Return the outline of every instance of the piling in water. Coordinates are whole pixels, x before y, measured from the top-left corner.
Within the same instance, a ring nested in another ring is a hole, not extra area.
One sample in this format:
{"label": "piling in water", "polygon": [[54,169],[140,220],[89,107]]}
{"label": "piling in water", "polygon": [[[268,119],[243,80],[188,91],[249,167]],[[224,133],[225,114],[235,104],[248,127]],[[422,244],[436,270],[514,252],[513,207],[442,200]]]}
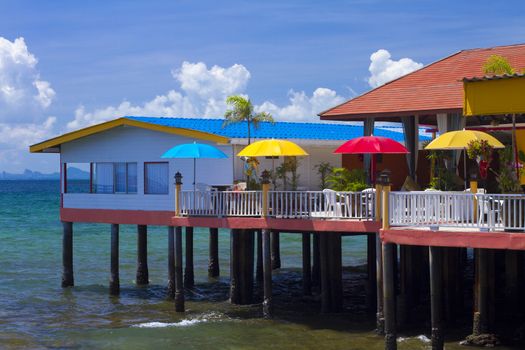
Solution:
{"label": "piling in water", "polygon": [[168,278],[167,295],[169,299],[174,299],[175,295],[175,259],[174,244],[175,246],[174,237],[174,227],[170,226],[168,228]]}
{"label": "piling in water", "polygon": [[182,227],[176,227],[175,230],[175,312],[185,312],[185,302],[184,293],[183,276],[182,241]]}
{"label": "piling in water", "polygon": [[61,285],[63,288],[70,287],[74,286],[73,261],[73,222],[62,222],[63,228],[63,250],[62,254],[63,266],[62,280]]}
{"label": "piling in water", "polygon": [[185,232],[185,258],[184,281],[184,286],[189,289],[193,288],[194,284],[194,269],[193,248],[193,242],[194,240],[193,235],[193,231],[194,231],[193,227],[186,227]]}
{"label": "piling in water", "polygon": [[209,228],[209,252],[208,273],[209,278],[217,278],[220,274],[219,256],[218,235],[218,228]]}
{"label": "piling in water", "polygon": [[118,295],[120,291],[119,272],[119,224],[111,224],[111,245],[110,252],[111,250],[110,266],[110,273],[109,290],[111,295]]}
{"label": "piling in water", "polygon": [[147,285],[149,282],[149,275],[147,257],[147,225],[137,225],[137,261],[136,284],[139,285]]}

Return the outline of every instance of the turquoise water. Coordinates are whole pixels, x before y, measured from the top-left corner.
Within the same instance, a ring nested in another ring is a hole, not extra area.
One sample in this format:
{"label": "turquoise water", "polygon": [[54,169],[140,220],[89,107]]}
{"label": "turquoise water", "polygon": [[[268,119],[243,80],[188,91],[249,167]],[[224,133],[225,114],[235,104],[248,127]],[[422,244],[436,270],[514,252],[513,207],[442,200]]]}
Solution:
{"label": "turquoise water", "polygon": [[[121,225],[120,250],[121,297],[108,296],[110,226],[100,224],[74,224],[74,260],[75,288],[61,289],[61,227],[58,210],[58,181],[0,181],[0,349],[159,349],[175,346],[179,349],[383,349],[383,339],[374,334],[374,319],[364,311],[364,273],[362,267],[365,257],[365,237],[344,237],[343,260],[345,267],[345,312],[337,315],[319,315],[320,302],[317,297],[301,297],[300,254],[301,244],[299,235],[283,234],[281,240],[282,270],[274,276],[276,315],[274,320],[262,320],[260,305],[244,306],[233,306],[228,303],[229,237],[227,230],[220,233],[220,257],[221,277],[217,280],[207,279],[207,231],[197,229],[195,235],[195,272],[197,288],[187,293],[187,313],[175,314],[173,302],[165,299],[167,272],[167,229],[163,227],[149,227],[148,238],[150,286],[141,288],[134,286],[136,251],[136,227]],[[427,349],[428,345],[423,338],[412,337],[399,342],[400,349]],[[455,340],[446,345],[448,349],[459,348]]]}

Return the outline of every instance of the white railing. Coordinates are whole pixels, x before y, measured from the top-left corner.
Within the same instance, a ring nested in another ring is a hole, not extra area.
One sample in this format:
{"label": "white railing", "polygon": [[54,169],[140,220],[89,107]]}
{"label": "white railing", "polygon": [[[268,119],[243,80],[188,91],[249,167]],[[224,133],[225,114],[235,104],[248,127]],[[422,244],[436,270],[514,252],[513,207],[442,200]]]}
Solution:
{"label": "white railing", "polygon": [[391,226],[448,227],[473,228],[483,230],[496,230],[500,229],[525,231],[525,195],[489,194],[475,194],[460,192],[391,192],[389,199],[389,220]]}
{"label": "white railing", "polygon": [[314,191],[269,191],[269,211],[268,216],[279,218],[331,218],[348,219],[373,220],[375,216],[374,214],[375,206],[374,201],[376,195],[372,192],[369,193],[357,192]]}
{"label": "white railing", "polygon": [[[348,219],[373,220],[375,216],[375,194],[371,192],[346,192],[324,191],[269,191],[266,216],[278,218],[321,218],[326,219],[331,218]],[[188,216],[214,216],[218,217],[235,216],[263,216],[262,191],[181,191],[181,215]]]}
{"label": "white railing", "polygon": [[214,216],[218,217],[233,216],[262,216],[262,191],[181,191],[181,214],[185,216]]}

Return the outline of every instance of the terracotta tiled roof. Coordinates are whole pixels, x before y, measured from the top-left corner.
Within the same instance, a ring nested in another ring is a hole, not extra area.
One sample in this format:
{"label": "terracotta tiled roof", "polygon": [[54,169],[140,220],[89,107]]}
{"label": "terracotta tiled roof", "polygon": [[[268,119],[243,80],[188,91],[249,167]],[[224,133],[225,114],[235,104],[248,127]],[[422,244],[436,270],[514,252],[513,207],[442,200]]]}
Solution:
{"label": "terracotta tiled roof", "polygon": [[482,66],[491,55],[500,55],[506,57],[512,66],[520,73],[525,67],[525,44],[503,46],[481,49],[463,50],[379,87],[319,114],[321,119],[330,120],[360,119],[373,116],[383,119],[396,116],[411,115],[417,114],[422,115],[434,114],[440,112],[461,112],[463,105],[463,78],[469,78],[483,76]]}

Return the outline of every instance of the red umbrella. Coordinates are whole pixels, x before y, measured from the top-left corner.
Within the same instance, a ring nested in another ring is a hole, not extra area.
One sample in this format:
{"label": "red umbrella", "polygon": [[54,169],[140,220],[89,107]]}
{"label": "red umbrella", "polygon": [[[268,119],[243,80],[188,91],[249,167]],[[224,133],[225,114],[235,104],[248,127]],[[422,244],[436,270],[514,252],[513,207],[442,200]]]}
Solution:
{"label": "red umbrella", "polygon": [[345,154],[372,154],[371,159],[370,170],[372,183],[375,183],[375,154],[404,154],[411,153],[400,143],[390,138],[375,136],[364,136],[349,140],[335,150],[334,153]]}

